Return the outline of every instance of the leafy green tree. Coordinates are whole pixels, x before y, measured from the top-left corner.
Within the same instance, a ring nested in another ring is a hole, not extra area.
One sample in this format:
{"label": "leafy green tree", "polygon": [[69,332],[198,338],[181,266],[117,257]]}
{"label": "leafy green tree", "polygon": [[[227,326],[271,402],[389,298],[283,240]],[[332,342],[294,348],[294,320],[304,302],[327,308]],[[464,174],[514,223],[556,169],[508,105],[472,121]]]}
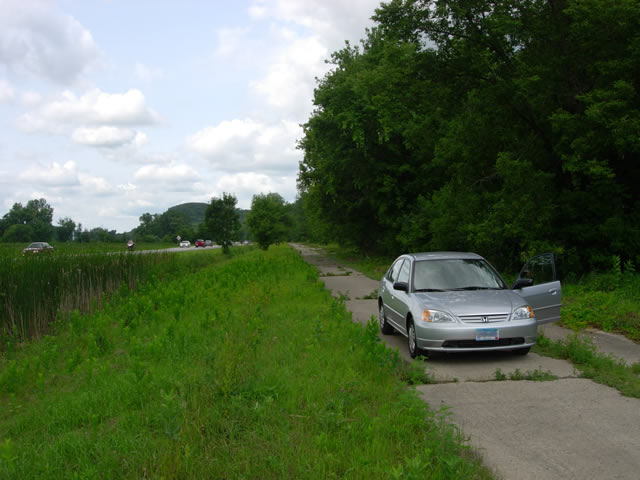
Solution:
{"label": "leafy green tree", "polygon": [[[0,221],[0,230],[4,235],[12,225],[29,225],[30,238],[21,241],[37,240],[44,241],[49,241],[53,233],[52,221],[53,209],[44,198],[29,200],[24,208],[21,203],[14,203],[10,211],[4,215],[2,221]],[[11,235],[15,235],[15,231],[20,231],[21,239],[25,236],[26,229],[20,228],[11,233]]]}
{"label": "leafy green tree", "polygon": [[4,242],[27,242],[31,241],[34,236],[33,230],[31,225],[25,224],[13,224],[5,231],[3,237],[2,236]]}
{"label": "leafy green tree", "polygon": [[213,197],[205,213],[205,223],[208,231],[215,242],[222,246],[224,252],[228,253],[233,241],[237,241],[239,237],[240,225],[239,215],[236,209],[237,200],[235,195],[225,193],[220,197]]}
{"label": "leafy green tree", "polygon": [[514,268],[522,256],[548,249],[565,253],[575,272],[606,265],[606,258],[615,253],[637,261],[640,256],[640,190],[634,185],[640,176],[640,144],[637,133],[640,123],[640,7],[637,0],[562,0],[545,2],[512,0],[393,0],[376,9],[374,26],[358,48],[348,45],[331,56],[332,70],[320,80],[314,94],[315,109],[305,125],[300,147],[305,152],[297,180],[312,234],[331,238],[369,250],[389,253],[409,249],[466,249],[487,255],[501,268]]}
{"label": "leafy green tree", "polygon": [[254,239],[262,249],[267,250],[270,245],[286,240],[288,228],[290,223],[287,214],[286,205],[284,200],[278,193],[262,194],[254,195],[252,200],[251,209],[247,217],[247,223]]}
{"label": "leafy green tree", "polygon": [[58,220],[58,227],[56,230],[56,236],[58,241],[65,242],[71,241],[73,237],[73,233],[76,227],[75,221],[68,217],[64,217]]}

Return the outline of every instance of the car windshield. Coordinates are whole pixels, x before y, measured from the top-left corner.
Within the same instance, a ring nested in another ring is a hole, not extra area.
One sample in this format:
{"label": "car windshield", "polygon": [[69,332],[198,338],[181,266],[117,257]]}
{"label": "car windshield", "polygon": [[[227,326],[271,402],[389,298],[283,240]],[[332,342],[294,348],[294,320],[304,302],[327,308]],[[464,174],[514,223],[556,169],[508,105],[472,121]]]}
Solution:
{"label": "car windshield", "polygon": [[42,248],[44,245],[42,243],[38,242],[33,242],[35,243],[30,244],[28,248]]}
{"label": "car windshield", "polygon": [[441,259],[439,260],[427,260],[415,262],[413,283],[414,291],[474,290],[497,289],[503,289],[507,288],[506,284],[490,265],[483,259]]}

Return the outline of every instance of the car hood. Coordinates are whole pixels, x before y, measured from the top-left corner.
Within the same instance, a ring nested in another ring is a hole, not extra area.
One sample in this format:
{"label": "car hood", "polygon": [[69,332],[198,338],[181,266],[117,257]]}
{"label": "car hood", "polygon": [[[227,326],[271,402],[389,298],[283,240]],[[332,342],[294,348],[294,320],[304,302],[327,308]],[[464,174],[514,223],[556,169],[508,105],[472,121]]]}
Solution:
{"label": "car hood", "polygon": [[450,312],[457,316],[487,314],[499,314],[506,313],[510,314],[514,308],[521,306],[527,303],[517,294],[510,290],[479,290],[475,291],[420,292],[415,294],[417,299],[423,306],[423,308],[428,308]]}

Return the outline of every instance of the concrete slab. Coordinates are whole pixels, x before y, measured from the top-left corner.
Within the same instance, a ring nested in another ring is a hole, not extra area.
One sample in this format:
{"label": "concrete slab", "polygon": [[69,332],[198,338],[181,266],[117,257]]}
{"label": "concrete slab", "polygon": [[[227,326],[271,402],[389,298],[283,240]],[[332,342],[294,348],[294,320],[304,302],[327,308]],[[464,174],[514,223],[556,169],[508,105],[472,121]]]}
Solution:
{"label": "concrete slab", "polygon": [[531,373],[535,371],[550,373],[559,378],[577,377],[579,374],[571,364],[565,361],[550,358],[531,353],[525,356],[515,355],[507,350],[502,352],[473,352],[457,354],[451,354],[427,360],[425,364],[427,370],[437,381],[444,382],[458,381],[459,382],[496,380],[496,374],[498,370],[508,377],[518,371],[522,374]]}
{"label": "concrete slab", "polygon": [[319,280],[324,283],[326,288],[331,291],[332,295],[339,297],[341,294],[345,296],[347,300],[358,300],[370,295],[378,288],[379,283],[372,280],[360,274],[356,275],[344,276],[321,276]]}
{"label": "concrete slab", "polygon": [[450,406],[451,420],[470,436],[471,444],[479,450],[488,466],[492,467],[507,479],[529,480],[550,479],[638,479],[640,469],[640,400],[623,397],[614,390],[585,379],[566,379],[550,382],[532,382],[528,381],[444,384],[419,386],[417,390],[434,410],[446,405]]}

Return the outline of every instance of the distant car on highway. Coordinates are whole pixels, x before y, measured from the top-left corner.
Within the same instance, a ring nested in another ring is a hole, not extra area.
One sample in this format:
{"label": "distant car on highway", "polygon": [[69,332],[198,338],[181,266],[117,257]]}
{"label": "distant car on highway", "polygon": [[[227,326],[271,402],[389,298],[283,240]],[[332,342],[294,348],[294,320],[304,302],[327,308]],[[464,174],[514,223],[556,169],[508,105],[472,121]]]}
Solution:
{"label": "distant car on highway", "polygon": [[213,242],[210,240],[205,240],[205,245],[206,247],[210,247],[213,246]]}
{"label": "distant car on highway", "polygon": [[205,247],[205,241],[202,239],[197,239],[195,242],[195,247]]}
{"label": "distant car on highway", "polygon": [[29,246],[23,249],[23,255],[28,254],[36,254],[44,252],[52,252],[54,247],[45,242],[32,242]]}
{"label": "distant car on highway", "polygon": [[191,245],[190,241],[186,240],[182,240],[179,246],[182,248],[187,248],[191,246]]}

